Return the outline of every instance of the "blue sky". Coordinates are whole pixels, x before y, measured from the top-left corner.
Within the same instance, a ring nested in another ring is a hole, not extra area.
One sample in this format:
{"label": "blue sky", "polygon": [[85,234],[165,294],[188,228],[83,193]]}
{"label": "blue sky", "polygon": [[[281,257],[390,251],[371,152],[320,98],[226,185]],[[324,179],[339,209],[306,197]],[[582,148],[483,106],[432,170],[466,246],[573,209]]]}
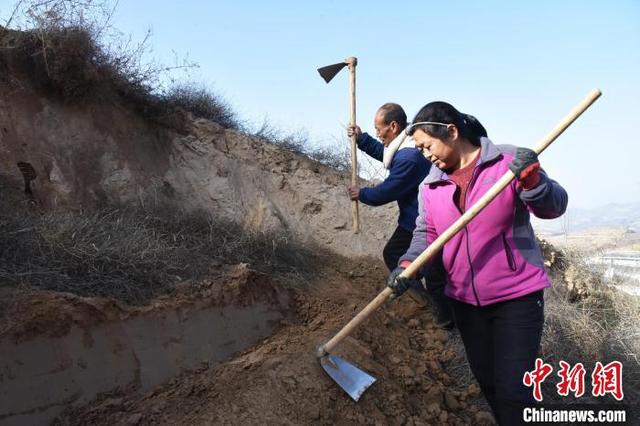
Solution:
{"label": "blue sky", "polygon": [[[190,79],[206,83],[230,102],[241,118],[259,124],[266,117],[277,126],[290,131],[306,129],[316,145],[340,147],[344,142],[342,126],[349,121],[347,73],[343,71],[328,86],[316,73],[318,67],[338,62],[349,56],[357,56],[357,120],[364,129],[373,132],[373,116],[378,106],[390,100],[402,104],[411,118],[428,101],[443,100],[481,119],[494,142],[533,147],[595,86],[603,90],[603,97],[540,157],[544,169],[568,189],[571,207],[593,207],[612,202],[640,201],[640,138],[638,130],[640,107],[640,1],[541,1],[529,2],[485,1],[412,2],[338,1],[309,2],[291,1],[181,1],[121,0],[112,24],[139,41],[150,27],[152,56],[167,63],[174,62],[174,52],[199,63],[201,68],[191,71]],[[14,1],[0,1],[0,16],[4,16]]]}

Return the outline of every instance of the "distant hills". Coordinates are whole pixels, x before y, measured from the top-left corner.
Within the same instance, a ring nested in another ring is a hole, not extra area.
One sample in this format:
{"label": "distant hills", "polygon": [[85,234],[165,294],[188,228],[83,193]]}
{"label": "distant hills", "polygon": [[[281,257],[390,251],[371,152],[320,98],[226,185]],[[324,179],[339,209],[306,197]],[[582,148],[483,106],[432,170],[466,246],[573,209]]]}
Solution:
{"label": "distant hills", "polygon": [[570,234],[598,228],[622,228],[628,231],[640,233],[640,202],[635,202],[631,203],[613,203],[598,207],[589,209],[569,208],[566,214],[562,218],[551,220],[543,220],[532,217],[532,223],[535,230],[540,233],[549,234],[562,234],[566,233]]}

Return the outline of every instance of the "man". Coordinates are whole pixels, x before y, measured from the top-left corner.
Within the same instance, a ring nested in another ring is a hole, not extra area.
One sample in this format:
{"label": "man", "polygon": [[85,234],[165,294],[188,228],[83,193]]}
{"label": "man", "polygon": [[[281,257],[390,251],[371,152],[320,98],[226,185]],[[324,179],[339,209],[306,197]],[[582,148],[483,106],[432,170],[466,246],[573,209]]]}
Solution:
{"label": "man", "polygon": [[[394,103],[386,103],[379,108],[374,119],[374,126],[380,142],[361,130],[359,126],[350,126],[347,130],[348,136],[356,135],[357,147],[376,160],[381,161],[390,174],[381,184],[371,188],[361,188],[353,185],[348,188],[350,198],[371,206],[377,206],[397,201],[400,213],[397,227],[383,249],[383,257],[386,265],[390,271],[396,268],[400,257],[406,252],[410,245],[418,214],[418,186],[428,174],[431,164],[415,147],[412,139],[404,134],[407,123],[407,117],[402,107]],[[436,309],[436,322],[442,327],[451,329],[452,321],[450,312],[443,295],[444,278],[435,268],[431,268],[427,283],[428,294]],[[425,297],[424,288],[421,294]]]}

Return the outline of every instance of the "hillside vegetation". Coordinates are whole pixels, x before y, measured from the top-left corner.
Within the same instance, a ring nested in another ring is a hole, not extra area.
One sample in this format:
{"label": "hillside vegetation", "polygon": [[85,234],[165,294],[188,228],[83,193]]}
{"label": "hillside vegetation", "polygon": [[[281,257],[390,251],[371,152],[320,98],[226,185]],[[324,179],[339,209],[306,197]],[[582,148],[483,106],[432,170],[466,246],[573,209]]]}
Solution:
{"label": "hillside vegetation", "polygon": [[[140,382],[104,393],[88,406],[54,407],[64,423],[169,423],[265,421],[338,423],[346,419],[353,423],[397,421],[406,424],[490,424],[491,420],[470,375],[458,336],[436,329],[430,310],[406,299],[384,307],[346,343],[353,356],[382,379],[359,405],[352,404],[320,370],[311,355],[315,346],[342,326],[383,287],[386,271],[379,260],[382,247],[397,223],[396,206],[360,209],[363,232],[355,235],[350,228],[350,202],[345,192],[349,163],[345,148],[318,149],[302,134],[287,135],[267,124],[252,131],[223,99],[197,83],[166,84],[168,72],[197,66],[187,60],[170,67],[145,61],[146,39],[138,44],[109,37],[112,4],[102,1],[21,1],[0,34],[0,231],[0,316],[6,324],[0,330],[24,330],[14,321],[22,315],[37,325],[21,334],[23,340],[42,338],[58,319],[72,324],[77,306],[90,306],[97,319],[92,328],[116,317],[98,315],[106,300],[140,308],[198,286],[222,286],[211,273],[230,266],[292,290],[293,300],[274,335],[216,365],[205,364],[196,372],[185,372],[158,388],[143,393]],[[586,266],[584,256],[543,245],[555,286],[546,293],[546,320],[541,355],[546,362],[582,362],[586,366],[618,360],[624,363],[625,404],[640,404],[640,301],[617,292],[609,281]],[[544,395],[554,402],[567,402],[556,394],[550,379]],[[574,402],[612,402],[612,398],[586,398]],[[90,329],[86,328],[82,344],[91,346]],[[47,312],[57,315],[40,317],[42,296]],[[237,282],[229,279],[230,292],[240,292]],[[226,303],[248,304],[251,297]],[[188,321],[191,315],[179,313],[180,321]],[[55,337],[68,336],[57,327]],[[40,406],[24,413],[44,411]]]}

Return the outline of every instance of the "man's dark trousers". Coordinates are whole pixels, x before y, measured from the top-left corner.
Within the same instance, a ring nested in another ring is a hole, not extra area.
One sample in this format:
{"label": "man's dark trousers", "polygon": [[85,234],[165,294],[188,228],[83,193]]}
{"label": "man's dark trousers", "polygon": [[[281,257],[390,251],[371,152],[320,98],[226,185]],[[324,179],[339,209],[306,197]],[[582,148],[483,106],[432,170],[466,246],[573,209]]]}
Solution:
{"label": "man's dark trousers", "polygon": [[383,249],[383,255],[384,261],[389,271],[391,271],[396,268],[400,257],[405,254],[409,247],[411,242],[413,233],[399,226],[398,226]]}

